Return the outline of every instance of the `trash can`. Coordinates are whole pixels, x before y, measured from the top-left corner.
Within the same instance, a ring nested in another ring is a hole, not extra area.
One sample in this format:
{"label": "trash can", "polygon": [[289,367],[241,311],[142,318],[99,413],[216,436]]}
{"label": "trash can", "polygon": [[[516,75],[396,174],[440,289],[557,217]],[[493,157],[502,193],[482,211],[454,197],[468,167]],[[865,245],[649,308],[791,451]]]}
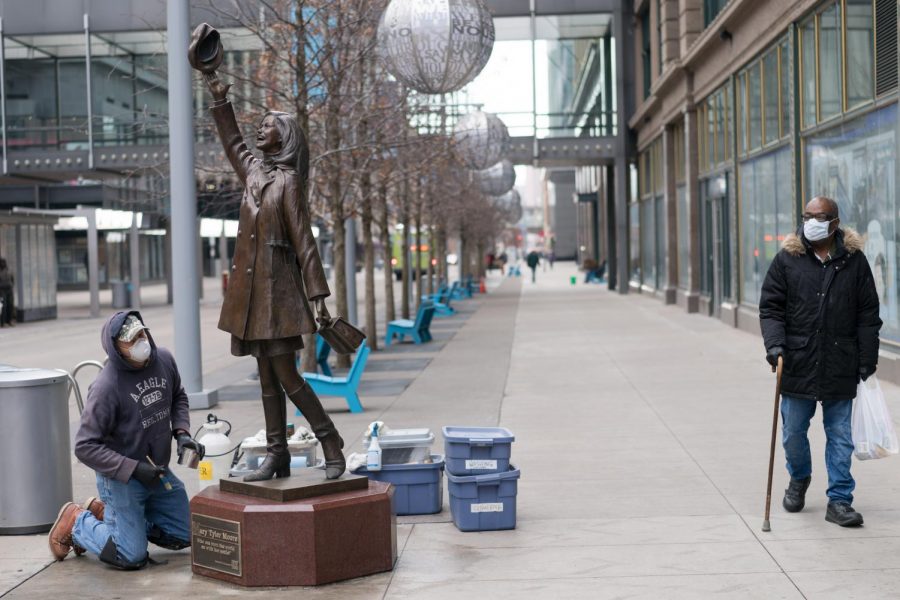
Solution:
{"label": "trash can", "polygon": [[130,282],[119,280],[110,280],[110,286],[112,293],[112,308],[127,308],[131,306],[131,286]]}
{"label": "trash can", "polygon": [[72,499],[72,480],[67,377],[65,371],[49,369],[34,369],[0,366],[0,454],[3,458],[4,470],[0,487],[0,534],[29,534],[49,531],[62,505]]}

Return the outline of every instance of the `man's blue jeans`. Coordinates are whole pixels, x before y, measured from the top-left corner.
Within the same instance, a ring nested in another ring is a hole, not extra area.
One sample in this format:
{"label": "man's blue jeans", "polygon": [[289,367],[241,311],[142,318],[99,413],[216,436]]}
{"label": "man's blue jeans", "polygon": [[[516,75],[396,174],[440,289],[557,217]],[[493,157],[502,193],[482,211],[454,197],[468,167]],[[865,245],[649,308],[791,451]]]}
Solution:
{"label": "man's blue jeans", "polygon": [[139,566],[146,560],[148,540],[165,547],[186,547],[190,542],[189,504],[183,483],[171,471],[167,471],[165,476],[173,488],[167,491],[161,482],[150,491],[139,482],[133,479],[125,483],[97,474],[97,485],[100,498],[105,505],[103,522],[98,520],[88,511],[84,511],[77,517],[73,530],[74,543],[99,556],[111,537],[115,544],[120,566]]}
{"label": "man's blue jeans", "polygon": [[[830,501],[852,503],[855,482],[850,472],[853,448],[851,429],[852,400],[826,401],[822,403],[824,428],[826,435],[825,459],[829,485],[827,491],[827,495]],[[809,443],[807,433],[811,419],[815,413],[818,402],[812,400],[798,399],[783,395],[781,403],[781,411],[783,426],[783,445],[787,461],[787,469],[792,479],[801,480],[811,475],[812,467]]]}

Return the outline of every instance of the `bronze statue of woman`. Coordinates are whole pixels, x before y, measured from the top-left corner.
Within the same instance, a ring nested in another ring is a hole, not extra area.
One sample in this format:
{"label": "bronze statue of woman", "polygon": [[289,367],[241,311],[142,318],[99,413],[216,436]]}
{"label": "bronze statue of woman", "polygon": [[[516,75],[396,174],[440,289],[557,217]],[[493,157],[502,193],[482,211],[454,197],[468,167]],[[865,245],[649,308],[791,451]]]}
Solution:
{"label": "bronze statue of woman", "polygon": [[256,131],[256,147],[263,159],[255,158],[243,140],[227,93],[230,87],[218,79],[214,69],[221,63],[222,47],[217,31],[205,24],[195,29],[189,54],[192,65],[202,71],[214,101],[210,109],[226,154],[245,189],[240,207],[239,226],[230,277],[217,327],[231,334],[231,352],[237,356],[251,355],[257,358],[266,426],[267,456],[257,470],[245,477],[245,482],[290,476],[290,456],[287,443],[285,393],[306,418],[323,449],[327,479],[339,478],[344,471],[343,441],[316,394],[295,368],[295,352],[303,347],[302,335],[316,333],[310,302],[314,303],[319,323],[326,326],[331,320],[324,301],[330,293],[312,230],[308,205],[300,196],[301,176],[299,166],[308,151],[307,142],[295,119],[287,113],[270,111],[265,114]]}

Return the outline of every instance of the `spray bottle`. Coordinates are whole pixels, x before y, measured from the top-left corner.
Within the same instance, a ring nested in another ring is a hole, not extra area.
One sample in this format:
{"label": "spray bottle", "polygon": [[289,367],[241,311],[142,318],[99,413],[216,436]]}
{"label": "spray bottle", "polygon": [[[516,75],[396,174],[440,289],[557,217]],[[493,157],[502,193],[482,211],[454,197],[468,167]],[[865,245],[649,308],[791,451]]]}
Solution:
{"label": "spray bottle", "polygon": [[382,468],[382,450],[378,438],[378,425],[376,424],[373,428],[370,442],[368,447],[367,456],[367,471],[380,471]]}

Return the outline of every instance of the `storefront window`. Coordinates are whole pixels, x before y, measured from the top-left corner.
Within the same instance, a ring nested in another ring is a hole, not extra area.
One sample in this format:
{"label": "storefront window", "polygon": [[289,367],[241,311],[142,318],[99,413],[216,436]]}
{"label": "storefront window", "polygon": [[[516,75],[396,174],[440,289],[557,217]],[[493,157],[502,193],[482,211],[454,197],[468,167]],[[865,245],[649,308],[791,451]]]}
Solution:
{"label": "storefront window", "polygon": [[793,230],[791,156],[789,146],[775,151],[741,164],[740,204],[741,208],[741,301],[757,305],[761,286],[772,260],[779,250],[784,237]]}
{"label": "storefront window", "polygon": [[808,128],[816,124],[816,54],[815,31],[815,19],[811,19],[801,27],[801,64],[802,112],[803,126]]}
{"label": "storefront window", "polygon": [[820,119],[825,120],[842,112],[841,36],[840,6],[836,4],[819,15],[819,73]]}
{"label": "storefront window", "polygon": [[677,223],[678,245],[678,286],[682,289],[688,289],[689,285],[690,265],[689,240],[690,233],[689,218],[689,211],[686,185],[679,185],[677,189]]}
{"label": "storefront window", "polygon": [[874,41],[872,4],[871,0],[845,0],[846,6],[846,58],[847,89],[848,109],[873,98],[873,57]]}
{"label": "storefront window", "polygon": [[665,204],[663,195],[655,197],[655,210],[656,252],[656,288],[660,289],[664,287],[666,280],[666,225]]}
{"label": "storefront window", "polygon": [[654,211],[653,198],[640,202],[641,255],[642,271],[642,283],[646,285],[655,287],[657,274],[656,265],[656,259]]}
{"label": "storefront window", "polygon": [[629,221],[630,261],[630,281],[639,285],[641,282],[641,256],[640,233],[641,229],[640,214],[640,203],[636,202],[632,202],[629,207]]}
{"label": "storefront window", "polygon": [[897,208],[896,193],[896,135],[897,105],[891,105],[825,132],[809,137],[806,141],[806,196],[824,195],[834,198],[839,206],[842,227],[854,228],[863,236],[864,251],[872,269],[881,305],[881,317],[884,322],[881,332],[882,337],[900,342],[900,319],[898,313]]}

